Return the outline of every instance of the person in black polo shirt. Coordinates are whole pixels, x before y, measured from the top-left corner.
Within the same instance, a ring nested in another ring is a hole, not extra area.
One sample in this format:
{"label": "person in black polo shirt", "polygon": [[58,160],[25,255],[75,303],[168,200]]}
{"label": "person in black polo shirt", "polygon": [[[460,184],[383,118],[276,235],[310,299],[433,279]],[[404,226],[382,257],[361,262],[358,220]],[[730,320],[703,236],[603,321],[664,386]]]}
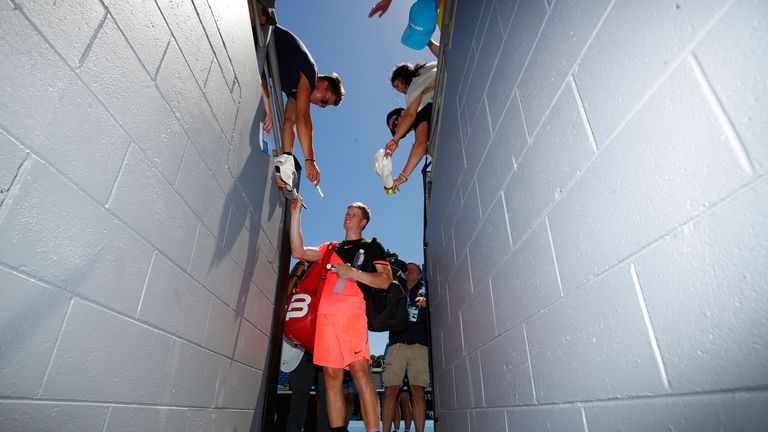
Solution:
{"label": "person in black polo shirt", "polygon": [[422,276],[420,268],[416,263],[409,262],[405,274],[406,283],[408,290],[408,305],[411,321],[409,328],[398,332],[389,332],[389,340],[386,352],[384,374],[383,378],[385,387],[382,419],[386,429],[392,424],[397,395],[407,371],[413,402],[413,419],[417,432],[424,432],[426,417],[426,410],[425,389],[429,382],[429,356],[428,351],[429,337],[427,299],[421,280]]}

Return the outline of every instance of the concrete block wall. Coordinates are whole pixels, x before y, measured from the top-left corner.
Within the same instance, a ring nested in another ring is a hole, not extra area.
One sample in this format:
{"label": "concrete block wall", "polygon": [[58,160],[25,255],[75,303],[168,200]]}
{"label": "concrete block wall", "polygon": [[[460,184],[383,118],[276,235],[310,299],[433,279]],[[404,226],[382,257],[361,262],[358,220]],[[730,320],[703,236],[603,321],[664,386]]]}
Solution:
{"label": "concrete block wall", "polygon": [[0,0],[0,201],[0,429],[4,431],[248,431],[261,397],[274,297],[281,211],[270,177],[269,158],[257,146],[261,113],[259,75],[246,3],[221,0],[76,0],[61,2],[45,0]]}
{"label": "concrete block wall", "polygon": [[443,57],[447,72],[427,229],[435,385],[439,432],[492,431],[768,431],[768,223],[768,86],[768,5],[760,0],[698,1],[562,0],[457,0],[451,39]]}

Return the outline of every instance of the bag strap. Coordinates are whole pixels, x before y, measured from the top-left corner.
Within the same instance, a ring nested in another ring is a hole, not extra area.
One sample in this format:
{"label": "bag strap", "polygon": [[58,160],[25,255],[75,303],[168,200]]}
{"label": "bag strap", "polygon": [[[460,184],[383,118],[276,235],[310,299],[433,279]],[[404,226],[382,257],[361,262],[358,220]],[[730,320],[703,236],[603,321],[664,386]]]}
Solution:
{"label": "bag strap", "polygon": [[327,265],[330,261],[335,250],[337,246],[337,242],[333,241],[328,244],[328,245],[319,263],[321,266],[320,280],[325,281],[328,271]]}

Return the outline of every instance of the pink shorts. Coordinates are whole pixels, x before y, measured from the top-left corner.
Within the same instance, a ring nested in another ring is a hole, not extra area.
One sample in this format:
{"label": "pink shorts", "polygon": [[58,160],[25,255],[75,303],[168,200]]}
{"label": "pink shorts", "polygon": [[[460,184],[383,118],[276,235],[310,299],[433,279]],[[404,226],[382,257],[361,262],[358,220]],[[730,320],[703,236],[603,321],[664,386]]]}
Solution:
{"label": "pink shorts", "polygon": [[365,359],[370,361],[370,351],[368,338],[367,319],[364,314],[318,314],[315,340],[314,363],[318,365],[349,370],[349,364],[356,360]]}

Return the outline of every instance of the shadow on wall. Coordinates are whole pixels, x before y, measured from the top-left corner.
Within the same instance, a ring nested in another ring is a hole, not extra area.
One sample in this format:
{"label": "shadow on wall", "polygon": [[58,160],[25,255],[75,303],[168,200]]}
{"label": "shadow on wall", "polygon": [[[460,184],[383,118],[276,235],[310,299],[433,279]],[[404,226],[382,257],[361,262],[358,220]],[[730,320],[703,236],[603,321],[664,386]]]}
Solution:
{"label": "shadow on wall", "polygon": [[[17,308],[12,315],[3,317],[4,324],[0,329],[0,335],[2,335],[2,349],[0,349],[0,371],[13,366],[14,362],[19,360],[14,353],[28,345],[30,340],[36,340],[33,336],[41,327],[45,327],[47,323],[57,319],[61,324],[64,319],[64,313],[70,300],[69,295],[52,295],[46,290],[29,295],[23,308]],[[34,316],[34,321],[29,318]],[[56,309],[59,309],[58,317]]]}
{"label": "shadow on wall", "polygon": [[[207,271],[211,272],[232,251],[238,238],[243,234],[244,228],[247,232],[248,243],[242,278],[239,283],[235,308],[237,320],[243,316],[249,292],[256,270],[260,241],[262,233],[261,224],[263,216],[268,221],[273,220],[279,207],[278,194],[269,194],[272,158],[261,151],[259,134],[260,122],[264,115],[264,105],[260,102],[250,126],[248,155],[233,183],[228,190],[225,203],[220,215],[218,231],[218,238],[223,240],[218,246]],[[236,158],[233,145],[228,155],[227,168],[231,170]],[[244,208],[244,218],[237,214],[236,208]],[[238,328],[236,340],[239,341],[241,322]],[[233,358],[237,346],[235,343],[232,354]],[[267,212],[263,211],[267,205]],[[264,291],[265,287],[259,287]]]}

